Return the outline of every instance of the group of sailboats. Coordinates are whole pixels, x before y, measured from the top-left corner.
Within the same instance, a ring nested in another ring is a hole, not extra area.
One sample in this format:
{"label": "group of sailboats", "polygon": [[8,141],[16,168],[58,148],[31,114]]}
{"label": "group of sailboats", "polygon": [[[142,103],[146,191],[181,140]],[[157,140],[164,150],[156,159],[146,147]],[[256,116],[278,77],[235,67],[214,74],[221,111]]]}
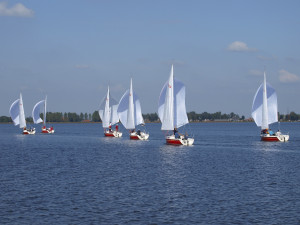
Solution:
{"label": "group of sailboats", "polygon": [[[35,134],[36,132],[35,128],[27,128],[22,97],[22,95],[20,92],[20,98],[13,102],[10,108],[9,112],[15,126],[19,125],[19,127],[23,129],[22,133],[25,134]],[[53,134],[54,130],[52,126],[50,128],[46,128],[46,108],[47,98],[46,96],[45,100],[42,100],[37,103],[34,107],[32,112],[32,116],[34,124],[37,124],[43,122],[43,126],[41,132],[42,133],[48,133]],[[40,109],[43,105],[43,114],[44,120],[40,118]]]}
{"label": "group of sailboats", "polygon": [[[102,121],[102,125],[104,130],[104,136],[109,137],[122,137],[122,132],[119,131],[119,121],[122,123],[126,130],[128,130],[130,139],[137,140],[147,140],[150,134],[140,129],[136,130],[137,127],[144,127],[145,124],[142,115],[141,104],[137,94],[133,91],[132,78],[130,81],[130,87],[123,95],[119,103],[115,99],[111,97],[109,87],[107,93],[102,102],[99,109],[99,115]],[[172,64],[169,78],[163,87],[160,94],[158,108],[158,115],[162,124],[161,130],[166,131],[165,135],[166,143],[173,145],[193,145],[194,141],[194,137],[189,137],[187,133],[183,134],[179,133],[178,129],[189,123],[186,111],[185,100],[185,87],[183,83],[174,77]],[[289,134],[282,134],[279,129],[276,133],[269,129],[269,125],[278,121],[277,96],[274,88],[266,82],[266,75],[264,72],[264,79],[262,83],[255,94],[252,106],[252,117],[258,127],[261,127],[261,141],[277,141],[284,142],[289,140]],[[23,134],[35,134],[35,128],[27,129],[26,124],[22,95],[20,93],[20,98],[13,102],[9,111],[12,119],[15,125],[19,125],[23,130]],[[43,123],[42,133],[54,134],[54,127],[46,128],[46,113],[47,97],[43,100],[39,101],[34,107],[32,113],[34,124]],[[43,120],[40,116],[41,109],[43,109]],[[174,133],[169,134],[170,130]],[[115,125],[115,129],[111,126]]]}
{"label": "group of sailboats", "polygon": [[[135,140],[148,140],[150,134],[145,131],[144,122],[142,115],[141,104],[137,94],[133,90],[132,78],[130,81],[130,87],[121,98],[119,103],[112,99],[109,92],[109,88],[106,96],[102,102],[99,111],[100,118],[102,119],[102,125],[104,129],[104,136],[109,137],[121,137],[122,133],[117,130],[113,130],[111,126],[118,123],[119,120],[122,123],[126,130],[128,130],[130,139]],[[162,125],[161,130],[165,131],[173,131],[173,134],[170,135],[166,132],[166,143],[174,145],[193,145],[194,139],[187,136],[187,134],[181,135],[177,130],[178,128],[187,124],[188,122],[185,103],[185,86],[181,81],[174,79],[173,72],[173,66],[172,64],[170,78],[163,87],[159,100],[158,112],[160,120],[162,121]],[[137,127],[144,127],[143,131],[141,128],[137,129]]]}

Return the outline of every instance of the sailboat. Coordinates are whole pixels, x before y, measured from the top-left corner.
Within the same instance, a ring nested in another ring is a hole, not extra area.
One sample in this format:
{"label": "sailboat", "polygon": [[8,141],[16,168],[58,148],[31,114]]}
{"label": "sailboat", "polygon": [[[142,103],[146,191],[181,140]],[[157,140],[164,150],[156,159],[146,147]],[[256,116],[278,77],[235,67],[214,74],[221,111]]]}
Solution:
{"label": "sailboat", "polygon": [[[174,79],[173,72],[173,65],[172,65],[169,79],[168,80],[163,87],[160,94],[159,100],[158,111],[158,115],[162,123],[161,130],[172,131],[174,132],[173,135],[166,135],[166,143],[173,145],[193,145],[194,141],[194,138],[189,138],[185,135],[180,134],[177,129],[187,124],[188,124],[188,119],[186,111],[185,100],[185,87],[183,83],[175,78]],[[177,132],[179,135],[179,137],[176,136]]]}
{"label": "sailboat", "polygon": [[140,101],[138,97],[133,90],[132,82],[131,78],[130,85],[130,89],[125,92],[120,101],[119,104],[117,111],[120,118],[120,120],[124,126],[127,130],[130,130],[130,139],[137,140],[146,140],[149,138],[149,134],[144,131],[139,130],[137,131],[135,130],[137,125],[144,125],[144,120],[142,116],[142,113]]}
{"label": "sailboat", "polygon": [[[46,128],[46,111],[47,99],[47,95],[45,99],[46,100],[42,100],[37,103],[34,107],[32,113],[33,120],[35,124],[37,124],[43,122],[42,132],[40,133],[48,133],[53,134],[54,132],[54,130],[52,126],[50,128]],[[44,106],[43,109],[43,119],[40,118],[40,110],[42,106]]]}
{"label": "sailboat", "polygon": [[26,127],[26,123],[24,109],[23,104],[22,95],[20,92],[20,98],[13,102],[10,108],[9,112],[11,117],[13,121],[15,126],[18,125],[19,125],[20,128],[23,128],[23,134],[35,134],[35,128],[31,129],[27,129]]}
{"label": "sailboat", "polygon": [[261,141],[277,141],[284,142],[289,140],[289,135],[282,134],[279,130],[275,133],[270,129],[269,130],[269,125],[278,121],[277,97],[275,90],[271,85],[266,82],[266,75],[264,72],[264,80],[258,89],[255,95],[252,106],[252,117],[258,127],[261,127]]}
{"label": "sailboat", "polygon": [[[104,136],[109,137],[121,137],[123,133],[118,130],[118,126],[119,118],[117,114],[117,109],[118,105],[117,101],[110,96],[109,86],[108,88],[107,94],[105,97],[102,102],[100,106],[99,113],[99,115],[102,121],[102,125],[104,129]],[[116,130],[112,130],[112,125],[113,125],[116,124],[115,129]]]}

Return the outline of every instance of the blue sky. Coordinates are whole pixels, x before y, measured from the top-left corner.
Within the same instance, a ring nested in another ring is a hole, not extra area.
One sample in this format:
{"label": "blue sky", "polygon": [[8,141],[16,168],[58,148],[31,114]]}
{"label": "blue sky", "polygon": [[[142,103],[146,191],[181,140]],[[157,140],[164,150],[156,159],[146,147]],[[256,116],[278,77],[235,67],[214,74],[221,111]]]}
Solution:
{"label": "blue sky", "polygon": [[279,112],[285,113],[292,111],[300,112],[299,98],[300,94],[300,1],[179,1],[159,0],[147,1],[114,1],[88,0],[40,1],[36,0],[18,1],[0,1],[0,104],[0,115],[7,115],[10,105],[22,91],[26,117],[30,115],[33,105],[48,94],[48,111],[63,112],[93,112],[98,109],[109,84],[113,96],[118,101],[129,86],[131,76],[133,80],[134,89],[141,101],[143,113],[156,112],[158,99],[161,88],[168,78],[172,63],[174,65],[174,75],[186,84],[186,99],[187,111],[236,113],[249,117],[254,94],[262,81],[264,67],[266,68],[267,80],[277,91]]}

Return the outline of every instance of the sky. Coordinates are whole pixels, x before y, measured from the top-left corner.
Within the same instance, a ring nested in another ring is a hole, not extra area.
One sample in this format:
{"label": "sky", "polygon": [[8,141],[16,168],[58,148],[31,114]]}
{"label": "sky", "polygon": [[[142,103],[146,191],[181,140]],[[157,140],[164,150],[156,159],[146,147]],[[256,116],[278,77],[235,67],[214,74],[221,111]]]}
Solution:
{"label": "sky", "polygon": [[152,113],[157,112],[158,99],[162,88],[169,76],[172,63],[174,66],[174,76],[186,85],[186,111],[234,113],[250,117],[253,98],[263,79],[263,72],[266,72],[268,82],[275,88],[278,98],[278,109],[280,113],[300,112],[299,98],[300,94],[300,1],[271,1],[261,0],[257,1],[175,0],[126,0],[63,0],[42,1],[38,0],[14,1],[0,1],[0,115],[9,115],[9,107],[22,93],[26,116],[30,116],[33,106],[47,95],[48,100],[47,105],[48,111],[57,112],[84,112],[92,113],[98,109],[109,85],[113,97],[118,100],[129,87],[131,77],[134,90],[140,99],[143,113]]}

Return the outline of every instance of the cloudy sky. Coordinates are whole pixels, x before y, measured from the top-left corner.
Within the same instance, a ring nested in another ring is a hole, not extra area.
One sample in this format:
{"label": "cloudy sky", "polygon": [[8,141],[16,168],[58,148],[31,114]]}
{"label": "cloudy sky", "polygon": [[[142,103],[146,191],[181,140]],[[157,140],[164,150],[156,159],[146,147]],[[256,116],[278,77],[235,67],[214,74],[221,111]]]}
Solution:
{"label": "cloudy sky", "polygon": [[268,82],[277,90],[279,112],[284,113],[292,111],[300,112],[299,98],[300,94],[300,1],[252,1],[176,0],[154,0],[150,1],[132,0],[124,1],[86,0],[42,1],[38,0],[16,1],[0,1],[0,115],[7,115],[11,103],[19,97],[22,91],[26,115],[30,116],[33,105],[48,94],[48,110],[58,112],[92,112],[97,110],[109,84],[113,97],[119,99],[129,86],[131,76],[133,80],[134,89],[140,98],[144,113],[156,112],[158,99],[161,88],[168,78],[172,63],[174,65],[174,75],[185,83],[187,111],[236,113],[249,117],[254,94],[262,81],[262,75],[265,67]]}

